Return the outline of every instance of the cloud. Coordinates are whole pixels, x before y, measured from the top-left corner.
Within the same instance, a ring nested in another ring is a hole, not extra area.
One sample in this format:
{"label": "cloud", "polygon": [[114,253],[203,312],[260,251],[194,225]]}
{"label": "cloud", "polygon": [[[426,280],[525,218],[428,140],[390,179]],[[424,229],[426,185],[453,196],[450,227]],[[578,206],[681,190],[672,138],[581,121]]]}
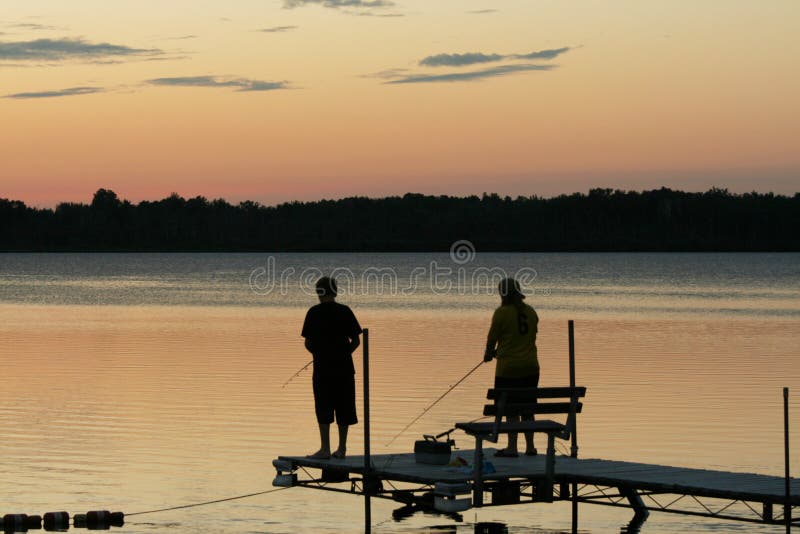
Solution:
{"label": "cloud", "polygon": [[259,29],[254,31],[269,33],[274,33],[290,31],[298,28],[298,26],[292,25],[285,26],[278,26]]}
{"label": "cloud", "polygon": [[343,13],[350,15],[366,17],[396,18],[397,17],[405,17],[405,14],[399,13],[379,13],[372,11],[362,11],[342,10]]}
{"label": "cloud", "polygon": [[141,49],[107,43],[92,43],[80,38],[63,38],[61,39],[40,39],[28,41],[10,42],[0,41],[0,61],[56,61],[79,60],[96,60],[106,58],[115,58],[137,56],[153,56],[163,54],[160,49]]}
{"label": "cloud", "polygon": [[496,54],[470,53],[462,54],[441,54],[429,56],[421,60],[419,64],[425,66],[464,66],[479,63],[494,62],[502,60],[507,56]]}
{"label": "cloud", "polygon": [[284,0],[283,8],[290,9],[311,5],[320,5],[327,8],[339,9],[340,8],[374,8],[391,7],[396,4],[390,0]]}
{"label": "cloud", "polygon": [[186,77],[170,77],[151,79],[146,82],[152,85],[184,87],[237,88],[237,92],[253,92],[268,91],[288,88],[288,82],[284,81],[266,81],[241,78],[234,78],[214,76],[188,76]]}
{"label": "cloud", "polygon": [[496,54],[472,53],[457,54],[440,54],[428,56],[422,59],[419,64],[423,66],[435,67],[444,66],[463,66],[491,62],[496,62],[509,59],[523,60],[552,59],[572,49],[569,47],[536,51],[526,54],[510,54],[506,55]]}
{"label": "cloud", "polygon": [[2,98],[19,99],[33,99],[50,98],[70,96],[90,94],[104,92],[105,88],[95,87],[73,87],[60,90],[37,92],[26,92],[7,95]]}
{"label": "cloud", "polygon": [[58,27],[54,26],[35,23],[17,23],[9,26],[11,27],[39,31],[64,30],[65,28]]}
{"label": "cloud", "polygon": [[366,78],[395,79],[406,75],[409,69],[401,68],[396,68],[392,69],[388,69],[369,74],[362,75],[361,77]]}
{"label": "cloud", "polygon": [[482,70],[474,71],[430,75],[426,74],[416,74],[385,82],[387,84],[437,83],[442,82],[452,82],[471,81],[530,71],[545,71],[554,69],[554,65],[520,64],[513,64],[494,67]]}
{"label": "cloud", "polygon": [[563,47],[556,49],[551,49],[536,51],[526,54],[519,54],[512,56],[516,59],[532,60],[537,59],[553,59],[562,54],[571,50],[571,47]]}
{"label": "cloud", "polygon": [[482,9],[480,10],[474,10],[468,11],[465,13],[472,14],[488,14],[497,12],[500,10],[494,9]]}

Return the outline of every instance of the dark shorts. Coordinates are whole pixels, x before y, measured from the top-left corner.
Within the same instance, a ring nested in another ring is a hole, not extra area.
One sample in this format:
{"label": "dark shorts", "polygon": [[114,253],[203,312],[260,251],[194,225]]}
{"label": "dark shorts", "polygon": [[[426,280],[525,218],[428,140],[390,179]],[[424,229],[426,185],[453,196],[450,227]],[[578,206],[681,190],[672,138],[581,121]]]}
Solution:
{"label": "dark shorts", "polygon": [[[515,378],[508,378],[496,376],[494,386],[496,388],[531,388],[538,387],[539,377],[540,372],[536,371],[534,374],[523,377]],[[523,413],[523,418],[533,418],[533,410],[529,413]]]}
{"label": "dark shorts", "polygon": [[539,377],[540,372],[536,371],[535,373],[524,377],[516,378],[508,378],[495,376],[494,388],[511,388],[534,387],[538,387]]}
{"label": "dark shorts", "polygon": [[321,378],[315,375],[313,379],[313,387],[315,402],[315,410],[318,424],[331,424],[335,420],[338,425],[352,425],[357,423],[355,399],[355,385],[354,374],[344,373],[334,377],[328,376]]}

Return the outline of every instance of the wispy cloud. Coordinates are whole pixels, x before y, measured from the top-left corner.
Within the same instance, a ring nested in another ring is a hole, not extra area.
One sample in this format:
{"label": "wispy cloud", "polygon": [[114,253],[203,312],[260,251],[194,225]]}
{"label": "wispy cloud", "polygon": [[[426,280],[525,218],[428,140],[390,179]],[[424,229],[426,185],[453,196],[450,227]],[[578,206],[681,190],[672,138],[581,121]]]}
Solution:
{"label": "wispy cloud", "polygon": [[456,67],[491,62],[496,62],[510,59],[519,60],[553,59],[572,49],[569,47],[562,47],[564,48],[541,50],[525,54],[487,54],[475,52],[476,53],[450,54],[440,54],[428,56],[422,59],[419,64],[423,66],[435,67],[444,66]]}
{"label": "wispy cloud", "polygon": [[184,77],[168,77],[151,79],[146,81],[151,85],[185,87],[235,88],[239,92],[255,92],[288,89],[289,85],[287,81],[267,81],[242,78],[236,78],[216,76],[188,76]]}
{"label": "wispy cloud", "polygon": [[361,77],[365,78],[394,79],[399,78],[404,76],[408,73],[408,69],[402,68],[397,68],[393,69],[388,69],[368,74],[362,75]]}
{"label": "wispy cloud", "polygon": [[60,39],[42,39],[12,42],[0,41],[0,61],[55,61],[112,59],[126,57],[155,56],[165,53],[160,49],[141,49],[107,43],[93,43],[80,38],[62,38]]}
{"label": "wispy cloud", "polygon": [[320,5],[329,8],[337,9],[342,8],[376,8],[391,7],[396,4],[390,0],[284,0],[283,7],[289,9],[311,5]]}
{"label": "wispy cloud", "polygon": [[287,25],[285,26],[277,26],[259,29],[254,31],[269,33],[276,33],[289,31],[294,30],[299,27],[295,25]]}
{"label": "wispy cloud", "polygon": [[498,77],[518,73],[533,71],[546,71],[556,68],[552,65],[524,64],[514,64],[498,66],[482,70],[439,74],[415,74],[388,81],[383,83],[390,84],[436,83],[445,82],[452,82],[473,81],[488,78]]}
{"label": "wispy cloud", "polygon": [[36,23],[16,23],[8,25],[10,27],[30,30],[37,31],[48,31],[63,30],[66,28]]}
{"label": "wispy cloud", "polygon": [[495,13],[499,11],[500,10],[494,9],[482,9],[478,10],[471,10],[466,12],[466,13],[471,14],[486,14]]}
{"label": "wispy cloud", "polygon": [[401,17],[405,17],[405,14],[401,13],[394,12],[388,13],[381,13],[373,11],[366,10],[366,11],[342,10],[343,13],[350,15],[366,17],[393,18]]}
{"label": "wispy cloud", "polygon": [[459,54],[440,54],[428,56],[420,61],[419,64],[425,66],[462,66],[503,60],[507,56],[496,54],[470,53]]}
{"label": "wispy cloud", "polygon": [[104,92],[107,90],[100,87],[73,87],[59,90],[36,92],[26,92],[6,95],[2,98],[17,99],[33,99],[52,98],[90,94]]}
{"label": "wispy cloud", "polygon": [[564,47],[556,49],[548,49],[539,51],[535,51],[527,54],[518,54],[511,57],[518,59],[530,60],[539,59],[553,59],[560,55],[569,51],[573,48],[570,47]]}

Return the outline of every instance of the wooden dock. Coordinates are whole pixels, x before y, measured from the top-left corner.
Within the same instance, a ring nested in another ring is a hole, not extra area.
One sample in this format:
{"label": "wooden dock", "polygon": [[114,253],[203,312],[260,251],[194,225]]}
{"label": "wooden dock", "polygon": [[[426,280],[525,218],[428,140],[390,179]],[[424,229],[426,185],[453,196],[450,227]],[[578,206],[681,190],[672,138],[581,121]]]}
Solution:
{"label": "wooden dock", "polygon": [[[548,447],[551,470],[547,469],[546,455],[514,458],[494,458],[494,449],[483,448],[483,440],[496,441],[499,430],[495,428],[492,439],[467,424],[460,425],[476,439],[475,450],[454,450],[450,458],[462,458],[452,466],[419,464],[413,454],[370,454],[369,365],[369,331],[365,329],[363,335],[364,455],[338,459],[321,460],[297,456],[282,456],[272,462],[277,472],[273,485],[286,487],[301,487],[360,495],[365,501],[365,532],[371,532],[371,498],[391,499],[404,506],[394,512],[400,516],[419,510],[433,510],[450,514],[485,506],[544,504],[555,500],[572,501],[572,533],[578,533],[578,505],[582,503],[630,508],[635,512],[626,532],[637,532],[651,511],[656,511],[754,523],[784,525],[787,533],[800,524],[792,509],[800,507],[800,481],[790,478],[788,388],[784,388],[784,477],[598,459],[578,459],[577,427],[575,421],[577,398],[585,396],[585,388],[576,388],[573,321],[568,321],[570,388],[550,388],[554,391],[567,391],[570,398],[568,423],[560,426],[570,431],[556,438],[570,440],[569,456],[554,456],[555,447]],[[495,426],[499,425],[504,402],[497,406]],[[535,406],[541,410],[551,405],[534,400]],[[549,414],[560,410],[542,410]]]}
{"label": "wooden dock", "polygon": [[[555,500],[571,500],[575,503],[587,503],[631,508],[641,523],[651,510],[767,524],[784,524],[785,482],[784,477],[597,459],[580,459],[557,455],[555,474]],[[279,474],[276,483],[394,500],[404,505],[450,512],[459,511],[451,507],[437,508],[436,493],[449,496],[445,504],[454,501],[459,495],[437,492],[437,485],[447,487],[464,485],[461,511],[473,505],[468,495],[475,478],[470,468],[417,464],[413,453],[371,455],[370,483],[365,484],[364,456],[352,456],[342,460],[321,460],[295,456],[281,456],[274,462]],[[483,476],[484,506],[541,503],[549,499],[537,495],[537,487],[545,482],[545,457],[494,458],[492,449],[484,449],[485,458],[492,466]],[[800,507],[800,480],[792,480],[790,507]],[[452,457],[461,457],[472,464],[474,450],[455,450]]]}

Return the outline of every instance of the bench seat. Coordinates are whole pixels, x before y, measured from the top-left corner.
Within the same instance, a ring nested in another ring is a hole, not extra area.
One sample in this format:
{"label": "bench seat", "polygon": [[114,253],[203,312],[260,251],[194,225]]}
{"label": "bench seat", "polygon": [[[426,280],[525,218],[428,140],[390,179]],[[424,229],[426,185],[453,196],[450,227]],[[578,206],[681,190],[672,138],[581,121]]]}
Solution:
{"label": "bench seat", "polygon": [[[455,422],[455,427],[474,437],[476,441],[475,448],[473,495],[473,506],[483,506],[483,482],[482,477],[483,455],[483,441],[497,442],[500,434],[543,433],[547,435],[547,446],[545,458],[545,479],[536,487],[536,500],[549,501],[553,500],[553,485],[555,466],[555,439],[572,440],[572,455],[577,456],[576,415],[582,411],[583,404],[578,400],[586,395],[586,387],[525,387],[523,388],[492,388],[487,391],[487,399],[495,402],[484,407],[484,416],[494,416],[494,422]],[[547,419],[535,419],[536,414],[567,414],[566,422],[562,423]],[[523,420],[503,421],[509,417]],[[540,399],[555,400],[550,402],[540,402]]]}
{"label": "bench seat", "polygon": [[525,421],[513,423],[504,422],[497,425],[493,422],[480,422],[456,423],[455,428],[462,430],[468,434],[474,436],[490,436],[496,433],[500,434],[532,432],[537,433],[562,433],[567,429],[566,425],[550,420],[537,420],[535,421]]}

